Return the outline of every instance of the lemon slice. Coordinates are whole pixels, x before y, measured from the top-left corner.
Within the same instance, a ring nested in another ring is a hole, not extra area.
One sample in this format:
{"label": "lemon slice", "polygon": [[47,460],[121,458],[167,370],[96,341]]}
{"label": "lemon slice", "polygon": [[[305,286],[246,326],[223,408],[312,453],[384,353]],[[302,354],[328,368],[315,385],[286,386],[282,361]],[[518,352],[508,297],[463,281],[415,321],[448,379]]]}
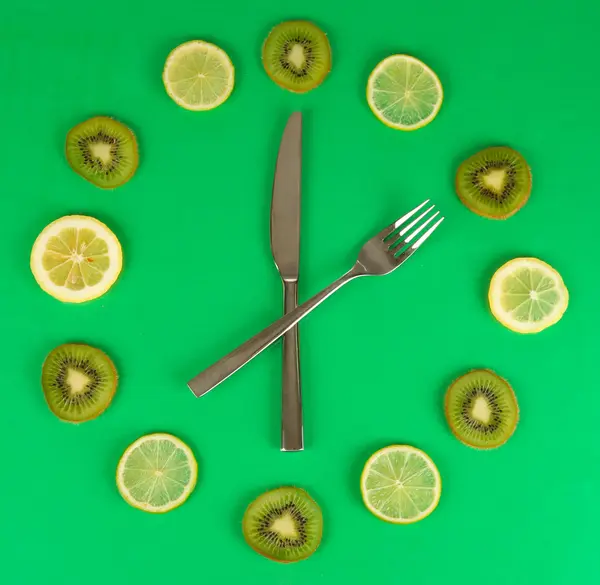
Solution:
{"label": "lemon slice", "polygon": [[170,434],[156,433],[143,436],[130,445],[125,451],[120,460],[117,469],[117,486],[122,496],[131,506],[152,513],[164,513],[174,509],[185,502],[195,487],[197,478],[197,462],[190,448],[178,438]]}
{"label": "lemon slice", "polygon": [[489,300],[491,311],[498,321],[511,330],[521,333],[537,333],[558,322],[566,311],[569,300],[569,293],[559,273],[546,263],[536,258],[516,258],[503,265],[492,277],[489,289]]}
{"label": "lemon slice", "polygon": [[391,128],[407,131],[418,129],[430,123],[436,116],[441,106],[443,99],[443,88],[436,74],[426,65],[417,59],[407,55],[392,55],[380,62],[370,75],[367,85],[367,98],[369,106],[377,118]]}
{"label": "lemon slice", "polygon": [[63,302],[80,303],[94,299],[106,293],[118,278],[122,268],[122,250],[119,240],[107,226],[93,217],[74,215],[61,217],[45,227],[34,242],[30,259],[30,267],[37,282],[44,291]]}
{"label": "lemon slice", "polygon": [[234,88],[234,67],[228,55],[221,49],[213,44],[198,40],[187,42],[175,48],[168,56],[163,71],[163,81],[168,95],[180,106],[189,110],[200,111],[214,109],[227,100]]}
{"label": "lemon slice", "polygon": [[441,477],[433,461],[422,451],[414,447],[406,445],[392,445],[378,451],[370,457],[364,468],[361,479],[361,490],[364,503],[373,514],[386,521],[399,524],[410,524],[424,519],[437,507],[441,492]]}

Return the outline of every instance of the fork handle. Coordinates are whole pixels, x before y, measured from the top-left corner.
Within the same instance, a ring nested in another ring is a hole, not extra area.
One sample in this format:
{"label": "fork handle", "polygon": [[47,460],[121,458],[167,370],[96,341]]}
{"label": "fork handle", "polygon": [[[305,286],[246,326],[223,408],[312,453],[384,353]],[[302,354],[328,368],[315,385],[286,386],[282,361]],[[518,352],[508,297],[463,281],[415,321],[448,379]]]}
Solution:
{"label": "fork handle", "polygon": [[196,376],[188,382],[188,386],[197,398],[204,395],[226,379],[278,339],[321,303],[340,288],[355,278],[365,274],[355,267],[304,303],[283,316],[272,324]]}
{"label": "fork handle", "polygon": [[[283,335],[282,393],[281,430],[281,451],[303,451],[303,427],[299,356],[298,337],[298,326],[295,325]],[[297,307],[297,282],[284,282],[284,313],[288,313]]]}

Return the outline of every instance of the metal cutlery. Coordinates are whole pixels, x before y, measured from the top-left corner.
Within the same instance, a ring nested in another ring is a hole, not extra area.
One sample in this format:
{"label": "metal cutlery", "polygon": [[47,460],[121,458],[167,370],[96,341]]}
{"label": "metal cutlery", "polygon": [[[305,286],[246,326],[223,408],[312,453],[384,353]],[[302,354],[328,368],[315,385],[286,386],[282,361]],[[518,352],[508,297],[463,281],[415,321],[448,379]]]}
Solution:
{"label": "metal cutlery", "polygon": [[353,267],[333,283],[305,302],[285,315],[189,381],[188,386],[197,398],[202,396],[221,383],[277,340],[326,299],[343,286],[356,278],[366,276],[377,276],[389,274],[404,263],[431,235],[445,218],[439,218],[434,224],[430,225],[440,212],[430,213],[435,206],[431,206],[407,224],[413,216],[429,203],[429,199],[422,203],[382,230],[364,244]]}
{"label": "metal cutlery", "polygon": [[[284,315],[297,307],[297,290],[299,271],[300,229],[301,174],[302,148],[302,116],[300,112],[294,112],[290,117],[286,125],[281,141],[276,166],[273,187],[271,213],[271,247],[273,258],[282,279],[284,291]],[[298,328],[296,324],[283,335],[283,347],[281,411],[281,451],[303,451],[303,431],[298,336]]]}

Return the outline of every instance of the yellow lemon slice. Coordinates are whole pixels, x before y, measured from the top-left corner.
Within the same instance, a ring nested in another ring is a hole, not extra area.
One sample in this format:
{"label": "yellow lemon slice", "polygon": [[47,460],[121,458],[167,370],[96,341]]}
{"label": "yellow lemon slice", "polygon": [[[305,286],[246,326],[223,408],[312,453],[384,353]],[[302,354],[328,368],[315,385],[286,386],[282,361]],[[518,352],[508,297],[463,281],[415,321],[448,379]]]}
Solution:
{"label": "yellow lemon slice", "polygon": [[194,489],[197,481],[197,462],[190,448],[175,436],[163,433],[156,433],[143,436],[130,445],[125,451],[118,464],[116,480],[119,491],[124,499],[133,507],[152,513],[164,513],[176,508],[185,502]]}
{"label": "yellow lemon slice", "polygon": [[168,56],[163,71],[163,80],[167,93],[177,104],[186,109],[196,111],[201,111],[214,109],[226,101],[234,88],[234,67],[228,55],[221,49],[213,44],[198,40],[193,40],[185,43],[175,48]]}
{"label": "yellow lemon slice", "polygon": [[489,302],[492,313],[499,322],[513,331],[521,333],[537,333],[558,322],[568,308],[569,293],[559,273],[546,263],[536,258],[517,258],[508,262],[498,269],[491,280],[489,290]]}
{"label": "yellow lemon slice", "polygon": [[370,457],[364,468],[361,479],[361,489],[363,500],[367,508],[376,516],[388,522],[399,524],[410,524],[424,519],[437,507],[441,492],[441,477],[433,461],[422,451],[414,447],[406,445],[392,445],[378,451]]}
{"label": "yellow lemon slice", "polygon": [[367,88],[367,98],[369,106],[377,118],[389,127],[400,130],[409,131],[420,128],[430,123],[438,113],[443,101],[443,89],[440,81],[434,72],[426,65],[417,59],[407,55],[392,55],[380,62],[375,68],[368,79]]}
{"label": "yellow lemon slice", "polygon": [[80,303],[94,299],[106,293],[118,278],[122,268],[122,250],[119,240],[107,226],[93,217],[74,215],[59,218],[44,228],[35,241],[31,252],[30,266],[35,279],[44,291],[61,301],[71,303]]}

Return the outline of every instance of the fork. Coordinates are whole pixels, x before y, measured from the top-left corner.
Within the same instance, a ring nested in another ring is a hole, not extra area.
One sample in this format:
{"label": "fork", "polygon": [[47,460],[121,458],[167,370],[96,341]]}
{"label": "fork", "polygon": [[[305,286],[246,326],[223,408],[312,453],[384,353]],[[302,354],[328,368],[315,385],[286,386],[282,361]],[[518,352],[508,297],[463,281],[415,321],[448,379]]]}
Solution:
{"label": "fork", "polygon": [[197,398],[204,395],[226,379],[281,337],[321,303],[344,285],[359,277],[366,276],[379,276],[389,274],[405,262],[429,237],[445,218],[440,218],[412,243],[415,238],[438,216],[439,211],[429,215],[436,205],[432,205],[409,223],[405,225],[413,216],[429,203],[428,199],[389,225],[365,243],[359,253],[357,261],[351,269],[330,285],[317,294],[282,317],[196,376],[188,382],[188,386]]}

